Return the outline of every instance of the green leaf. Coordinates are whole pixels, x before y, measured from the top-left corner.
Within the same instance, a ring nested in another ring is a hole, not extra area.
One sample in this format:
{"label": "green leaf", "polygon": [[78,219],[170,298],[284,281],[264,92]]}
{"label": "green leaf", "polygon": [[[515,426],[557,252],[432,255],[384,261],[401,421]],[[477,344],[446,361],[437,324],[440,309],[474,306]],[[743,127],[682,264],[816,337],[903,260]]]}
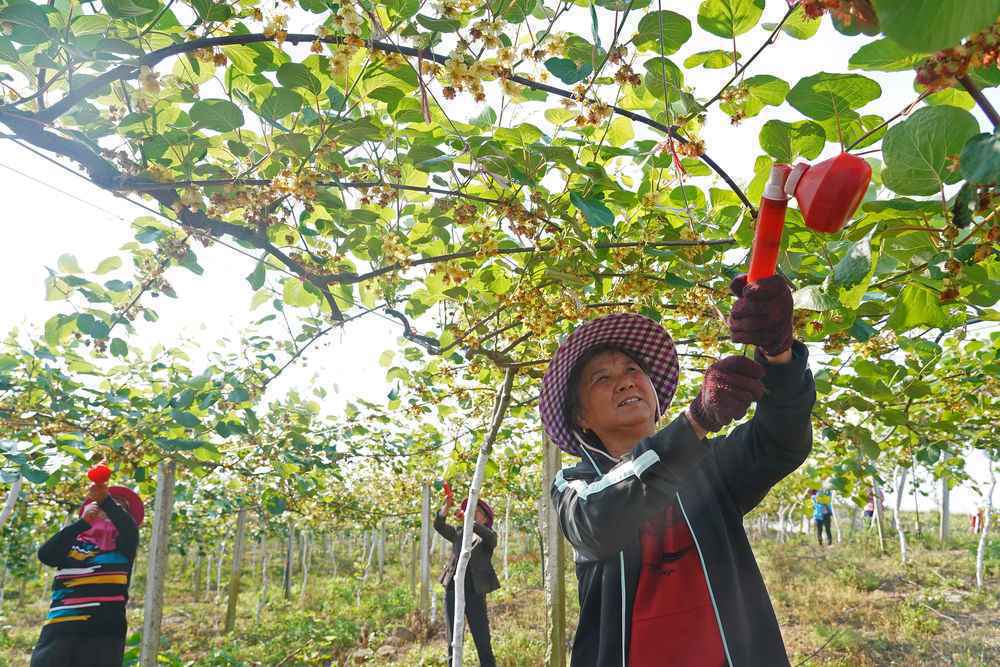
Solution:
{"label": "green leaf", "polygon": [[872,265],[871,237],[874,232],[874,228],[867,236],[852,245],[845,256],[835,266],[833,276],[833,284],[845,287],[850,287],[860,283],[869,272]]}
{"label": "green leaf", "polygon": [[260,106],[260,112],[266,118],[273,121],[279,121],[291,114],[297,112],[301,109],[303,100],[301,95],[291,89],[279,86],[274,88],[268,95]]}
{"label": "green leaf", "polygon": [[45,11],[37,5],[30,2],[20,4],[12,4],[0,9],[0,23],[10,24],[10,32],[8,36],[13,43],[25,45],[36,45],[49,41],[52,31]]}
{"label": "green leaf", "polygon": [[932,327],[943,327],[946,322],[946,315],[940,304],[936,294],[922,285],[911,283],[904,287],[900,295],[895,301],[895,307],[887,323],[888,327],[898,333],[902,333],[919,326]]}
{"label": "green leaf", "polygon": [[953,87],[951,87],[931,94],[924,98],[925,105],[950,105],[970,111],[976,106],[975,100],[964,90]]}
{"label": "green leaf", "polygon": [[611,122],[608,129],[607,140],[612,146],[617,147],[623,146],[634,138],[635,134],[631,120],[622,116],[616,116]]}
{"label": "green leaf", "polygon": [[764,0],[705,0],[699,7],[697,20],[700,27],[708,32],[723,38],[729,39],[749,31],[759,22],[764,6]]}
{"label": "green leaf", "polygon": [[587,199],[576,192],[570,192],[570,199],[573,205],[583,213],[588,224],[593,227],[602,227],[611,226],[614,221],[614,214],[605,206],[601,200],[593,196]]}
{"label": "green leaf", "polygon": [[195,102],[189,112],[190,119],[198,126],[220,132],[226,132],[234,130],[242,126],[244,122],[243,112],[233,103],[227,100],[219,99],[206,99]]}
{"label": "green leaf", "polygon": [[1000,0],[873,0],[882,32],[908,50],[931,52],[957,45],[962,39],[993,24],[1000,15]]}
{"label": "green leaf", "polygon": [[3,60],[11,62],[16,62],[20,59],[17,50],[9,40],[4,37],[0,36],[0,60]]}
{"label": "green leaf", "polygon": [[920,108],[903,122],[890,128],[883,139],[882,146],[885,167],[882,173],[882,179],[885,186],[900,194],[907,195],[936,195],[944,185],[956,182],[961,178],[960,173],[949,171],[949,157],[959,155],[966,143],[979,130],[978,121],[968,112],[954,107],[936,106]]}
{"label": "green leaf", "polygon": [[227,397],[227,400],[232,403],[242,403],[247,401],[250,399],[250,395],[246,388],[241,385],[236,385]]}
{"label": "green leaf", "polygon": [[231,7],[226,4],[221,2],[217,3],[212,0],[192,0],[191,4],[197,13],[199,17],[206,21],[218,22],[222,22],[227,20],[233,16],[233,11]]}
{"label": "green leaf", "polygon": [[187,428],[196,428],[200,426],[200,421],[192,412],[181,410],[173,410],[171,413],[173,420],[178,424]]}
{"label": "green leaf", "polygon": [[211,443],[201,440],[175,438],[153,437],[154,441],[163,449],[169,451],[189,451],[204,447],[214,447]]}
{"label": "green leaf", "polygon": [[793,123],[789,123],[777,120],[769,120],[762,126],[759,136],[760,147],[777,162],[786,163],[792,163],[800,157],[810,160],[816,158],[822,151],[826,141],[826,135],[822,127],[818,123],[806,120]]}
{"label": "green leaf", "polygon": [[884,137],[886,130],[883,117],[873,114],[866,114],[852,118],[830,118],[819,122],[826,134],[828,141],[839,143],[845,146],[853,145],[855,141],[860,141],[853,149],[858,150],[878,142]]}
{"label": "green leaf", "polygon": [[128,353],[128,346],[121,338],[115,338],[111,340],[110,351],[113,356],[124,358]]}
{"label": "green leaf", "polygon": [[594,70],[590,62],[585,62],[578,64],[571,60],[566,58],[553,57],[546,60],[544,64],[549,71],[567,85],[575,83],[584,79]]}
{"label": "green leaf", "polygon": [[96,318],[92,315],[88,313],[81,313],[76,316],[76,323],[79,331],[96,339],[106,339],[111,330],[105,322]]}
{"label": "green leaf", "polygon": [[102,275],[119,268],[122,266],[122,259],[117,256],[112,256],[101,261],[95,271],[96,275]]}
{"label": "green leaf", "polygon": [[318,78],[304,65],[300,63],[284,63],[278,68],[276,76],[281,85],[290,88],[301,88],[310,91],[317,96],[322,90],[322,86]]}
{"label": "green leaf", "polygon": [[910,70],[920,64],[926,57],[926,53],[913,53],[903,48],[893,40],[884,38],[866,44],[853,54],[849,60],[849,69],[856,70],[893,72]]}
{"label": "green leaf", "polygon": [[426,16],[422,14],[417,14],[416,19],[417,23],[429,30],[442,33],[447,33],[454,32],[461,27],[461,23],[457,20],[444,18],[434,18]]}
{"label": "green leaf", "polygon": [[259,261],[253,271],[245,278],[254,290],[260,290],[263,286],[265,279],[265,273],[266,269],[264,261]]}
{"label": "green leaf", "polygon": [[[662,44],[662,55],[669,55],[676,52],[691,37],[692,31],[690,20],[680,14],[668,10],[647,12],[640,20],[637,28],[637,32],[633,39],[636,46],[639,50],[661,52]],[[661,38],[661,24],[662,26],[662,41]]]}
{"label": "green leaf", "polygon": [[643,63],[647,71],[644,80],[645,87],[657,98],[672,102],[679,99],[684,80],[683,72],[670,59],[659,57],[654,57]]}
{"label": "green leaf", "polygon": [[591,26],[592,38],[596,46],[600,49],[601,45],[600,35],[598,23],[598,19],[595,5],[593,0],[591,0],[590,6]]}
{"label": "green leaf", "polygon": [[971,138],[962,150],[960,158],[961,173],[964,178],[970,182],[983,185],[1000,183],[1000,134],[982,133]]}
{"label": "green leaf", "polygon": [[850,117],[856,116],[853,110],[858,109],[881,96],[882,90],[877,82],[867,77],[856,74],[842,74],[822,72],[802,79],[789,92],[787,98],[788,103],[809,118],[821,120],[845,116]]}
{"label": "green leaf", "polygon": [[[785,22],[782,27],[782,31],[793,38],[803,40],[810,38],[818,31],[821,24],[821,20],[817,18],[812,18],[806,15],[800,2],[791,15]],[[777,24],[767,23],[762,25],[766,30],[773,31]]]}
{"label": "green leaf", "polygon": [[379,363],[381,367],[388,368],[391,364],[395,354],[394,350],[386,350],[379,356]]}
{"label": "green leaf", "polygon": [[822,312],[828,310],[838,308],[840,305],[839,301],[826,292],[823,286],[819,285],[809,285],[797,290],[793,294],[793,301],[795,308],[798,308]]}
{"label": "green leaf", "polygon": [[719,106],[726,113],[733,116],[736,111],[740,112],[746,117],[756,116],[766,105],[779,106],[784,102],[789,91],[789,84],[780,78],[769,75],[758,75],[747,78],[741,86],[746,90],[746,98],[739,102],[726,102]]}
{"label": "green leaf", "polygon": [[84,272],[80,267],[76,258],[71,254],[62,254],[57,261],[57,267],[61,272],[69,274],[80,274]]}
{"label": "green leaf", "polygon": [[154,0],[140,0],[136,2],[132,0],[102,0],[102,6],[107,13],[113,17],[120,18],[127,18],[145,16],[158,10],[160,4]]}
{"label": "green leaf", "polygon": [[734,55],[733,51],[716,49],[712,50],[698,52],[685,59],[684,64],[684,68],[693,68],[701,66],[707,69],[721,69],[733,64],[740,54]]}
{"label": "green leaf", "polygon": [[298,278],[290,277],[285,279],[283,287],[283,300],[285,304],[297,307],[310,307],[318,302],[318,298],[312,293],[307,291],[302,281]]}

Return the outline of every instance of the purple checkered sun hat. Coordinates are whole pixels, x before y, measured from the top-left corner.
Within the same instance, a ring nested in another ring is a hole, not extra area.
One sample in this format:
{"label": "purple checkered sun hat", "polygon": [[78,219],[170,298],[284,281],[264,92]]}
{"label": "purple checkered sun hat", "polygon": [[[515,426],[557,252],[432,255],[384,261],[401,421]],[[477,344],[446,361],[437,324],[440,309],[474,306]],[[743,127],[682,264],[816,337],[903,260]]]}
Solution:
{"label": "purple checkered sun hat", "polygon": [[579,359],[590,349],[599,345],[612,345],[619,346],[639,357],[635,360],[647,368],[658,398],[659,413],[663,414],[670,403],[677,387],[679,368],[677,353],[673,341],[665,329],[651,319],[638,314],[620,313],[605,316],[585,323],[572,332],[561,344],[553,356],[544,375],[539,402],[540,414],[547,436],[562,450],[579,456],[583,455],[579,443],[573,435],[573,426],[567,420],[564,410],[569,390],[569,378]]}

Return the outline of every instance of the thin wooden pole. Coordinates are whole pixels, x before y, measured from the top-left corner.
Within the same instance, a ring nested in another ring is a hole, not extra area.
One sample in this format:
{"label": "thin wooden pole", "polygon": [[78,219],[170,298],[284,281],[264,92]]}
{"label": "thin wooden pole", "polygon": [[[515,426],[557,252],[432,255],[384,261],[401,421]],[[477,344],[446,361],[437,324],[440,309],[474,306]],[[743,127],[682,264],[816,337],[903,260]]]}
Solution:
{"label": "thin wooden pole", "polygon": [[227,609],[223,633],[227,634],[233,630],[235,626],[237,606],[240,589],[240,582],[242,561],[248,512],[245,507],[241,507],[237,513],[236,533],[234,538],[231,571],[229,585]]}
{"label": "thin wooden pole", "polygon": [[430,504],[431,488],[430,483],[425,482],[423,488],[421,510],[420,555],[420,587],[419,608],[425,619],[430,617],[431,607],[430,572],[431,534]]}
{"label": "thin wooden pole", "polygon": [[140,667],[157,667],[161,632],[165,581],[167,574],[170,519],[172,514],[175,482],[176,463],[171,460],[159,462],[157,473],[157,487],[154,507],[155,511],[153,523],[144,604],[143,632],[141,642]]}
{"label": "thin wooden pole", "polygon": [[546,437],[543,441],[543,476],[541,494],[543,510],[542,514],[546,546],[545,551],[546,556],[545,564],[546,648],[545,667],[566,667],[566,601],[565,578],[565,541],[559,529],[559,522],[551,502],[549,491],[555,477],[561,466],[559,451]]}

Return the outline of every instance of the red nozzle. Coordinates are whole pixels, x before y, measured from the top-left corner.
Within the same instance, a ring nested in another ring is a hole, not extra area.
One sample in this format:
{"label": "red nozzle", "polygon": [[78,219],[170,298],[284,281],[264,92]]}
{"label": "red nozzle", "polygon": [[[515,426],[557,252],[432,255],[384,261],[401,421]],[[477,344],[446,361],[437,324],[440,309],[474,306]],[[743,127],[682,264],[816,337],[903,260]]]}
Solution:
{"label": "red nozzle", "polygon": [[94,484],[106,484],[109,480],[111,476],[111,469],[105,464],[101,463],[93,467],[88,471],[87,476]]}
{"label": "red nozzle", "polygon": [[448,498],[453,498],[453,491],[449,483],[445,481],[443,484],[444,495]]}

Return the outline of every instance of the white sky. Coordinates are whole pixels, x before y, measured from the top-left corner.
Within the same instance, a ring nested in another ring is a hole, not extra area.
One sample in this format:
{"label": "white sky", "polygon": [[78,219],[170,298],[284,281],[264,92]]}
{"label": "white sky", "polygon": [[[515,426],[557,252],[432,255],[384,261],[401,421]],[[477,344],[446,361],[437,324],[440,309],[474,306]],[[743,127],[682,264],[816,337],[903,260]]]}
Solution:
{"label": "white sky", "polygon": [[[39,333],[43,322],[66,305],[43,300],[46,270],[62,253],[73,253],[86,271],[133,238],[129,222],[146,212],[56,167],[8,141],[0,140],[0,198],[7,212],[0,252],[0,284],[6,285],[4,307],[0,314],[0,335],[15,327]],[[183,337],[196,340],[210,350],[222,336],[237,337],[240,330],[267,312],[265,306],[251,313],[248,309],[252,291],[244,277],[254,269],[254,260],[217,245],[196,251],[206,274],[200,277],[176,268],[168,276],[180,297],[175,301],[162,296],[154,306],[161,318],[155,324],[141,323],[138,334],[128,342],[148,349],[155,342],[171,344]],[[275,391],[306,385],[316,375],[331,392],[325,406],[335,411],[346,398],[363,397],[380,402],[389,390],[377,359],[383,350],[396,347],[400,326],[374,315],[352,322],[275,383]],[[800,78],[820,71],[847,72],[847,59],[864,41],[841,37],[826,23],[812,40],[801,42],[784,35],[758,59],[747,74],[775,73],[793,85]],[[759,116],[734,127],[717,108],[712,111],[703,134],[709,154],[741,183],[748,182],[758,150],[757,135],[762,124],[768,119],[796,120],[799,114],[787,105],[767,108]],[[883,96],[862,111],[889,117],[913,100],[912,73],[889,74],[865,72],[883,86]],[[732,69],[685,71],[698,96],[706,99],[728,79]],[[678,63],[695,51],[730,47],[727,42],[702,32],[695,23],[693,38],[671,59]],[[760,26],[738,40],[738,48],[746,58],[767,34]],[[968,511],[978,500],[969,488],[953,493],[953,511]],[[970,471],[985,488],[985,457],[976,451],[967,460]],[[785,2],[768,2],[764,22],[775,22],[784,11]],[[466,98],[455,102],[458,117],[479,113]],[[589,40],[589,19],[564,23],[578,26]],[[602,27],[604,44],[610,42],[611,25]],[[697,5],[692,1],[682,11],[691,18]],[[829,143],[823,157],[837,153],[838,147]],[[976,111],[983,128],[986,120]],[[997,88],[986,92],[996,98]]]}

